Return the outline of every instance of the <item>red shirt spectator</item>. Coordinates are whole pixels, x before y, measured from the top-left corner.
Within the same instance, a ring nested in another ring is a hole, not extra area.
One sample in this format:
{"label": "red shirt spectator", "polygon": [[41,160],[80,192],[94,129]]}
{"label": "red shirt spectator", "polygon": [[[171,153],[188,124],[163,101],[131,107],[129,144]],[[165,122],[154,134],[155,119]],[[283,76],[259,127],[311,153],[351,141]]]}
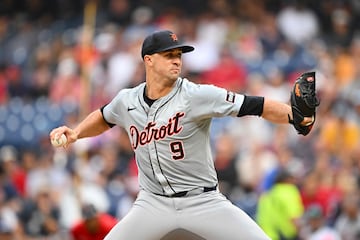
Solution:
{"label": "red shirt spectator", "polygon": [[208,84],[212,84],[217,86],[222,87],[230,91],[238,92],[242,92],[246,85],[247,70],[242,64],[238,62],[232,57],[230,53],[225,50],[224,51],[221,56],[219,63],[213,68],[208,71],[204,72],[200,77],[202,82]]}
{"label": "red shirt spectator", "polygon": [[98,213],[93,205],[89,204],[84,206],[82,210],[83,212],[83,219],[71,228],[71,235],[74,240],[102,240],[118,221],[115,217],[105,213]]}
{"label": "red shirt spectator", "polygon": [[[329,186],[325,185],[322,181],[323,176],[316,173],[314,173],[307,176],[304,180],[301,189],[301,196],[305,209],[306,209],[310,206],[315,204],[321,206],[323,212],[325,217],[330,217],[333,213],[334,209],[341,200],[342,198],[342,191],[338,187],[330,185]],[[327,173],[328,175],[331,173]]]}

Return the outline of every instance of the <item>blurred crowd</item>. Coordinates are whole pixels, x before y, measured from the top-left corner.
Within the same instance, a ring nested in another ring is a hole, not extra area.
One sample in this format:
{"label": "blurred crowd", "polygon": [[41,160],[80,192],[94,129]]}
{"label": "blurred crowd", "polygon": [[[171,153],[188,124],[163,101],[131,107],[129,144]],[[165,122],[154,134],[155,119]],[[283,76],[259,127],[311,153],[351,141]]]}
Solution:
{"label": "blurred crowd", "polygon": [[112,99],[120,89],[134,86],[144,81],[144,71],[140,54],[141,44],[146,35],[158,29],[171,29],[182,39],[195,47],[195,52],[183,56],[183,76],[195,82],[214,84],[239,93],[263,96],[288,103],[293,82],[303,72],[316,70],[317,92],[321,102],[312,132],[306,137],[298,135],[291,125],[275,125],[255,117],[213,119],[211,137],[215,165],[218,172],[220,190],[234,203],[256,220],[272,239],[331,239],[360,240],[360,210],[359,205],[360,168],[360,3],[356,0],[320,0],[316,1],[296,0],[184,0],[180,1],[130,0],[83,1],[65,0],[5,0],[0,3],[0,239],[101,239],[101,233],[92,233],[93,220],[99,216],[103,224],[93,229],[107,229],[124,216],[132,205],[138,191],[136,162],[129,140],[123,129],[115,128],[95,138],[81,140],[65,149],[51,147],[48,135],[51,129],[60,125],[74,126],[89,112],[102,106]]}

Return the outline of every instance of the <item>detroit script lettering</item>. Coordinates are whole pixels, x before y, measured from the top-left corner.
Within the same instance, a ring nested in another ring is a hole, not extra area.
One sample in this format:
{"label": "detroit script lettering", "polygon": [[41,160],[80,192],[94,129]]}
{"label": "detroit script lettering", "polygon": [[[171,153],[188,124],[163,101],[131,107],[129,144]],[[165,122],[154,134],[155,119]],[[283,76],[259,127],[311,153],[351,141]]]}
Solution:
{"label": "detroit script lettering", "polygon": [[180,133],[184,126],[180,126],[179,123],[180,118],[184,117],[186,113],[182,112],[177,112],[174,117],[170,117],[167,124],[159,127],[155,127],[156,123],[154,122],[150,122],[146,125],[142,131],[139,131],[136,126],[132,125],[131,127],[130,125],[130,133],[132,141],[132,146],[135,151],[139,145],[145,145],[149,143],[154,140],[156,141],[162,139],[166,138],[165,137],[174,135]]}

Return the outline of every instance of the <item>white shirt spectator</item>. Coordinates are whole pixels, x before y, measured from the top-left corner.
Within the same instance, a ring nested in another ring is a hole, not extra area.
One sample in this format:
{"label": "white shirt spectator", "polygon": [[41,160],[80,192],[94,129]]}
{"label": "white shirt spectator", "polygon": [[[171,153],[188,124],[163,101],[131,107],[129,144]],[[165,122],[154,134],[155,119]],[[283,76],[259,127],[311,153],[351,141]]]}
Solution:
{"label": "white shirt spectator", "polygon": [[294,6],[290,6],[281,10],[277,18],[278,26],[280,30],[290,42],[297,44],[301,44],[305,42],[314,38],[317,34],[319,30],[319,23],[317,18],[313,11],[309,9],[303,8],[297,8]]}

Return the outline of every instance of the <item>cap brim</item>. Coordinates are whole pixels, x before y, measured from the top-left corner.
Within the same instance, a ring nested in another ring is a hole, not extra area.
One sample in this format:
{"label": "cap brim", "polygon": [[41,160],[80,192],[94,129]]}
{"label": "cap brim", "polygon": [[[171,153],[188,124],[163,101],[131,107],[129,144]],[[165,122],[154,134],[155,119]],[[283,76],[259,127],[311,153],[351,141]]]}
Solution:
{"label": "cap brim", "polygon": [[195,48],[193,46],[185,45],[176,45],[166,48],[160,49],[156,52],[162,52],[170,50],[179,48],[180,50],[181,48],[182,53],[185,53],[193,51]]}

